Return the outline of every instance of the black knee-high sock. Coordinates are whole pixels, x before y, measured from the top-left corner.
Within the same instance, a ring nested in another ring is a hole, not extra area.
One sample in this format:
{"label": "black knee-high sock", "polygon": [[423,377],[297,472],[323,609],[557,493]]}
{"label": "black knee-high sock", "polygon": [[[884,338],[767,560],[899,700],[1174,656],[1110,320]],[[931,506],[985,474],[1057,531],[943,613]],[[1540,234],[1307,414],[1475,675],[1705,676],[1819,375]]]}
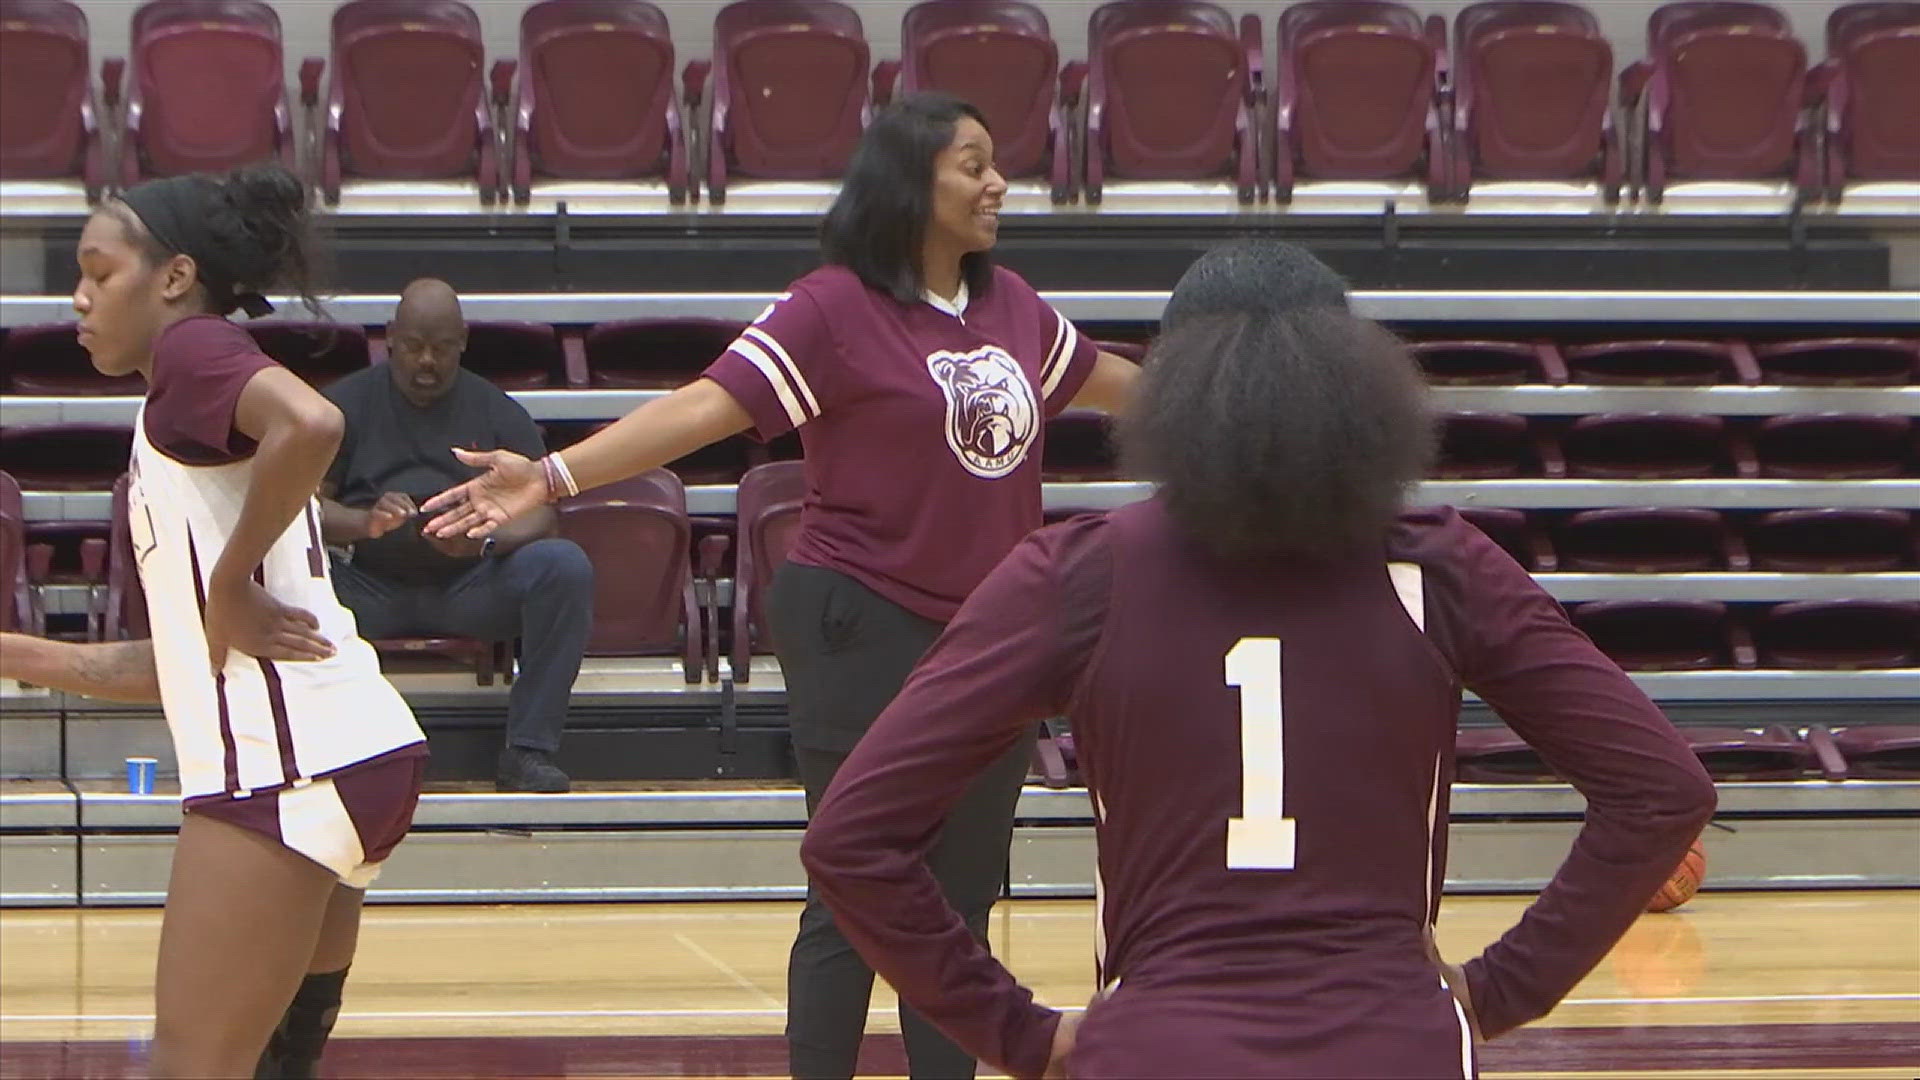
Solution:
{"label": "black knee-high sock", "polygon": [[256,1071],[256,1080],[305,1080],[314,1076],[320,1056],[337,1018],[348,968],[333,972],[307,975],[271,1037]]}

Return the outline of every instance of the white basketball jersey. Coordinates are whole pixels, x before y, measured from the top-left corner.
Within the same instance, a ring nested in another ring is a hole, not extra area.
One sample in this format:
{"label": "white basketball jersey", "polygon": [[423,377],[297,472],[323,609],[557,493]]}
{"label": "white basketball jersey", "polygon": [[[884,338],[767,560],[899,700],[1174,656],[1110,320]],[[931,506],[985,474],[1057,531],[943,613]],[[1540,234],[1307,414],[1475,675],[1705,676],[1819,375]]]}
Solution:
{"label": "white basketball jersey", "polygon": [[207,582],[238,520],[254,468],[252,457],[220,465],[188,465],[168,456],[147,438],[144,405],[135,422],[129,505],[130,534],[148,604],[163,707],[171,731],[185,799],[246,795],[305,782],[425,739],[408,705],[381,673],[372,647],[358,637],[353,615],[337,600],[320,534],[318,503],[312,499],[270,550],[254,577],[274,598],[317,617],[319,633],[337,649],[330,659],[312,662],[274,662],[231,651],[220,674],[210,671],[202,617]]}

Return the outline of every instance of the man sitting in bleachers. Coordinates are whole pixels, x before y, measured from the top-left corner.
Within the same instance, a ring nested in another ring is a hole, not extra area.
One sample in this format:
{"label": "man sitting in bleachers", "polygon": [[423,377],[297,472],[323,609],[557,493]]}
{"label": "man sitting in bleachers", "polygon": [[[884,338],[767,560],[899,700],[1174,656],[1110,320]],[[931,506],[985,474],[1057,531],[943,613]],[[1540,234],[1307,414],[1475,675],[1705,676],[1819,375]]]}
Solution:
{"label": "man sitting in bleachers", "polygon": [[571,782],[553,760],[592,621],[593,570],[581,548],[557,535],[557,515],[545,506],[482,540],[425,537],[416,518],[418,502],[473,475],[449,448],[508,449],[535,459],[545,454],[542,436],[527,411],[503,391],[460,366],[468,332],[456,293],[445,282],[423,278],[406,287],[387,330],[389,361],[357,372],[327,387],[326,394],[346,415],[346,435],[322,491],[324,541],[351,550],[348,558],[334,552],[334,586],[367,640],[425,636],[522,640],[522,663],[509,697],[505,747],[498,760],[498,789],[505,791],[563,792]]}

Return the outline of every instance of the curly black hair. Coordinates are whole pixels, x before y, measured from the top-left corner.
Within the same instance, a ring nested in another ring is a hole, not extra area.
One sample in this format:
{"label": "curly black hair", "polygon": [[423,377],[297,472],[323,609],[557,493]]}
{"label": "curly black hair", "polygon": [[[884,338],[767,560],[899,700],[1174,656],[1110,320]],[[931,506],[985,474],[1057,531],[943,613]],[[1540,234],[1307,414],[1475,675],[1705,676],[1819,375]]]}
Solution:
{"label": "curly black hair", "polygon": [[1122,464],[1128,474],[1154,481],[1173,518],[1207,550],[1224,557],[1296,556],[1335,560],[1378,543],[1402,508],[1406,490],[1424,476],[1435,452],[1434,424],[1419,371],[1399,340],[1378,324],[1355,315],[1347,307],[1344,282],[1298,246],[1272,241],[1238,241],[1213,249],[1188,270],[1167,306],[1160,335],[1149,351],[1134,403],[1115,428]]}

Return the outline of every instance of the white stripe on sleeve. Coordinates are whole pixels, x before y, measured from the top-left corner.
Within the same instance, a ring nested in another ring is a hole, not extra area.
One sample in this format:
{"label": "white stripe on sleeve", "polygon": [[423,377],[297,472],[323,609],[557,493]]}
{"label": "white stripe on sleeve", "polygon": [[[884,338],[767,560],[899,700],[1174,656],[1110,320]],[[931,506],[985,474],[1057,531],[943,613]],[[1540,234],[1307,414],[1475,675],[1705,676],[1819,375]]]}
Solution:
{"label": "white stripe on sleeve", "polygon": [[1055,342],[1042,369],[1042,398],[1049,399],[1054,394],[1070,365],[1070,360],[1078,340],[1078,333],[1064,316],[1056,311],[1057,325]]}
{"label": "white stripe on sleeve", "polygon": [[729,351],[739,355],[754,365],[767,380],[792,425],[797,428],[804,424],[808,418],[795,394],[793,387],[777,363],[756,344],[742,336],[730,346]]}
{"label": "white stripe on sleeve", "polygon": [[820,411],[818,401],[797,365],[784,347],[773,337],[756,326],[747,328],[743,335],[761,344],[776,358],[806,406],[809,417],[819,416]]}

